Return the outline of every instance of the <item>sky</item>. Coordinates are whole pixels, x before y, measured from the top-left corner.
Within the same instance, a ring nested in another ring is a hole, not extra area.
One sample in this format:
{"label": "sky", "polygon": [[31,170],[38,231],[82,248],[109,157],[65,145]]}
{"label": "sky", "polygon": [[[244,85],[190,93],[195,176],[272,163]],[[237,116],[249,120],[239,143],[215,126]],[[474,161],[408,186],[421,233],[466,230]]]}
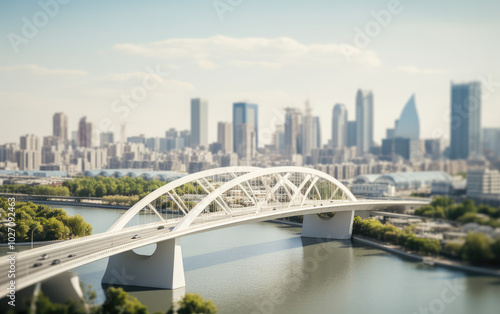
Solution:
{"label": "sky", "polygon": [[324,145],[331,138],[332,107],[338,103],[346,104],[350,121],[355,118],[355,94],[359,88],[373,90],[375,112],[375,141],[380,143],[387,128],[392,128],[408,100],[414,93],[421,124],[421,138],[449,139],[450,83],[479,80],[482,84],[482,127],[500,127],[500,40],[499,1],[440,1],[408,0],[374,1],[292,0],[250,0],[135,1],[55,0],[25,1],[5,0],[0,3],[0,143],[15,142],[24,134],[51,135],[53,113],[62,111],[68,115],[69,131],[76,131],[78,120],[85,115],[101,131],[114,131],[119,137],[121,124],[126,124],[126,135],[163,136],[168,128],[190,129],[190,99],[196,97],[207,98],[209,105],[209,142],[216,141],[217,121],[231,121],[232,102],[245,101],[259,104],[260,143],[269,143],[276,124],[283,123],[284,107],[304,108],[307,99],[313,108],[313,114],[320,116]]}

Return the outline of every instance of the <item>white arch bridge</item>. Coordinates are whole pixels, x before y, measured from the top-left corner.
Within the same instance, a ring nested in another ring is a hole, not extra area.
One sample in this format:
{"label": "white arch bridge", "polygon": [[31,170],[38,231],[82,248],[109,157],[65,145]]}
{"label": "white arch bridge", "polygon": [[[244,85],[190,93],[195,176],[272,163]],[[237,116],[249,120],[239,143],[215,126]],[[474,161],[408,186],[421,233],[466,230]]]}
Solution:
{"label": "white arch bridge", "polygon": [[[347,188],[336,179],[320,171],[308,168],[296,167],[257,168],[253,167],[230,167],[209,170],[189,175],[169,183],[150,193],[125,212],[106,232],[42,247],[19,253],[16,258],[16,289],[20,290],[61,274],[76,267],[109,257],[107,269],[103,278],[103,283],[173,289],[185,286],[180,237],[188,235],[246,223],[303,215],[302,236],[335,239],[350,239],[355,212],[406,208],[410,206],[418,207],[428,203],[423,201],[357,200]],[[0,291],[0,297],[7,296],[10,280],[7,275],[11,263],[4,258],[0,263]],[[133,253],[134,249],[156,243],[157,247],[152,256],[144,256]],[[336,215],[320,215],[316,214],[332,212]],[[42,254],[48,254],[49,259],[41,259]],[[52,264],[55,259],[60,262]],[[42,264],[35,267],[36,262]]]}

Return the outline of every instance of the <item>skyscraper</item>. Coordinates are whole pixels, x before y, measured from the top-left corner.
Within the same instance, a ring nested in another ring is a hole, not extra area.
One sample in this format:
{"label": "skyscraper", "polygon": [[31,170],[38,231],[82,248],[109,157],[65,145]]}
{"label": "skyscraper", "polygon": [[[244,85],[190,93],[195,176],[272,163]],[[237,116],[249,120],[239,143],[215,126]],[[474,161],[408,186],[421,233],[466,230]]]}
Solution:
{"label": "skyscraper", "polygon": [[[245,131],[247,127],[254,129],[255,143],[255,147],[258,148],[258,105],[244,102],[233,103],[233,148],[234,152],[238,153],[239,146],[244,140],[243,136],[244,136],[243,132]],[[245,129],[241,126],[245,123]]]}
{"label": "skyscraper", "polygon": [[91,122],[87,122],[87,119],[88,118],[84,117],[80,119],[78,129],[78,146],[81,147],[92,147],[93,145],[93,140],[94,130],[93,125]]}
{"label": "skyscraper", "polygon": [[357,141],[358,153],[361,155],[369,153],[370,149],[373,145],[373,95],[371,91],[358,90],[356,97],[356,112],[357,134]]}
{"label": "skyscraper", "polygon": [[357,146],[357,125],[356,121],[348,121],[347,126],[347,147],[352,147]]}
{"label": "skyscraper", "polygon": [[347,145],[348,133],[347,134],[348,128],[348,116],[347,111],[345,105],[341,104],[336,104],[333,109],[332,122],[332,142],[333,148],[342,148]]}
{"label": "skyscraper", "polygon": [[191,136],[190,141],[191,147],[203,146],[207,147],[208,143],[208,105],[207,101],[200,98],[191,99]]}
{"label": "skyscraper", "polygon": [[220,143],[223,152],[228,153],[233,152],[233,133],[232,124],[228,122],[219,122],[218,125],[218,143]]}
{"label": "skyscraper", "polygon": [[315,135],[316,129],[313,123],[314,120],[312,114],[312,109],[308,101],[307,101],[305,105],[305,113],[302,119],[302,137],[301,141],[302,145],[302,154],[304,157],[311,156],[311,150],[316,148],[317,141]]}
{"label": "skyscraper", "polygon": [[313,116],[313,126],[315,142],[315,148],[321,148],[322,142],[321,129],[320,118],[319,116],[315,116],[314,118]]}
{"label": "skyscraper", "polygon": [[53,136],[64,141],[65,143],[68,139],[68,134],[67,117],[64,113],[60,112],[59,113],[55,113],[53,116]]}
{"label": "skyscraper", "polygon": [[299,147],[300,147],[299,139],[300,131],[300,124],[301,114],[299,110],[295,108],[285,108],[285,136],[284,134],[285,150],[286,154],[290,156],[296,154],[300,153]]}
{"label": "skyscraper", "polygon": [[420,157],[420,124],[414,95],[412,95],[405,105],[400,117],[395,123],[395,128],[388,130],[387,138],[383,140],[382,147],[382,154],[387,157],[397,158],[397,156],[401,156],[408,160],[413,160]]}
{"label": "skyscraper", "polygon": [[479,82],[473,82],[462,84],[451,84],[451,119],[450,124],[451,132],[450,155],[450,159],[465,159],[482,153],[481,128],[481,87]]}
{"label": "skyscraper", "polygon": [[415,99],[415,95],[412,95],[406,104],[403,110],[399,119],[396,123],[393,138],[407,138],[415,140],[419,140],[420,136],[420,128],[419,117],[416,106]]}

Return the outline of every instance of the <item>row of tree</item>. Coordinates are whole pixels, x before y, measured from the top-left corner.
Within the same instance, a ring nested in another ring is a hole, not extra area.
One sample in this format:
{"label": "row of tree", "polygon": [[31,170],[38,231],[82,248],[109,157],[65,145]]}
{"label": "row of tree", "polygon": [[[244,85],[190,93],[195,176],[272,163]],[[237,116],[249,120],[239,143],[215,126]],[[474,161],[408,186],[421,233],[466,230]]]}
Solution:
{"label": "row of tree", "polygon": [[[31,241],[32,233],[34,241],[43,241],[67,239],[70,237],[80,237],[87,236],[92,234],[92,226],[88,223],[84,221],[83,217],[77,215],[69,217],[64,209],[53,209],[45,205],[39,205],[29,202],[16,202],[15,209],[15,228],[10,224],[4,224],[0,226],[0,232],[2,235],[2,241],[7,241],[9,231],[8,227],[15,229],[16,235],[16,242],[24,242]],[[8,203],[6,199],[0,197],[0,209],[2,209],[2,219],[9,220]]]}
{"label": "row of tree", "polygon": [[456,205],[452,199],[444,197],[437,197],[429,204],[414,211],[416,215],[434,218],[454,220],[464,223],[475,222],[484,225],[488,225],[495,228],[500,227],[500,208],[495,208],[488,205],[480,205],[476,206],[472,200],[467,200]]}
{"label": "row of tree", "polygon": [[439,241],[440,240],[420,238],[408,230],[402,230],[390,224],[382,224],[379,220],[369,219],[363,220],[361,217],[357,216],[354,218],[353,231],[354,234],[388,242],[402,246],[410,250],[415,251],[421,254],[430,254],[437,255],[441,249],[441,245]]}
{"label": "row of tree", "polygon": [[147,181],[142,178],[123,177],[121,178],[105,177],[99,176],[97,177],[78,177],[73,180],[67,180],[63,182],[63,186],[68,188],[71,196],[90,197],[102,197],[106,195],[122,195],[126,196],[137,195],[141,198],[165,184],[165,182],[155,180]]}
{"label": "row of tree", "polygon": [[[106,291],[106,301],[101,305],[94,305],[96,294],[92,290],[87,296],[87,306],[82,302],[77,302],[73,300],[68,300],[65,304],[54,303],[40,292],[34,301],[35,313],[68,314],[149,314],[148,308],[137,299],[129,294],[121,288],[109,287]],[[188,293],[177,303],[175,310],[173,306],[165,313],[170,314],[191,314],[195,313],[214,314],[217,312],[217,308],[212,301],[203,299],[200,295]],[[26,305],[26,309],[31,307],[31,301]],[[10,312],[13,313],[22,313],[24,311]],[[26,310],[24,313],[30,313]]]}
{"label": "row of tree", "polygon": [[439,240],[422,238],[416,236],[412,231],[413,227],[408,227],[402,230],[390,224],[382,224],[379,220],[369,219],[364,220],[357,216],[354,218],[353,233],[355,234],[399,245],[413,251],[423,254],[431,254],[436,255],[442,251],[447,254],[471,263],[480,265],[485,264],[491,264],[500,265],[500,236],[496,239],[492,239],[487,235],[480,233],[469,232],[464,243],[460,242],[448,242],[443,249]]}
{"label": "row of tree", "polygon": [[70,196],[70,192],[68,188],[64,186],[40,185],[33,186],[29,186],[21,184],[17,184],[15,185],[4,185],[0,186],[0,192],[7,193],[14,193],[36,195],[62,196]]}

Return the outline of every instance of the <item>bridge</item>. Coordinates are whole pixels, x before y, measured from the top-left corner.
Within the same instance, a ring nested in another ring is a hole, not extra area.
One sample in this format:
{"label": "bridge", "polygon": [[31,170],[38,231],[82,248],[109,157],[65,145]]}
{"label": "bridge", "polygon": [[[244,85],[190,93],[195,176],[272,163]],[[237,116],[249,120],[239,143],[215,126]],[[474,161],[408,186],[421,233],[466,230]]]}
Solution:
{"label": "bridge", "polygon": [[[246,223],[271,220],[295,216],[304,216],[301,236],[334,239],[350,239],[354,215],[380,210],[397,210],[424,205],[428,202],[409,200],[359,200],[338,180],[318,170],[300,167],[281,167],[267,168],[245,167],[227,167],[208,170],[185,176],[169,183],[150,193],[125,212],[106,232],[33,249],[17,254],[15,266],[16,271],[15,286],[18,291],[62,276],[66,281],[73,280],[62,275],[69,270],[105,258],[110,258],[102,282],[109,284],[175,289],[185,286],[180,237]],[[9,293],[10,279],[6,276],[11,265],[5,257],[0,263],[0,295],[1,299]],[[156,251],[150,256],[137,255],[133,250],[156,243]],[[69,285],[57,284],[62,288]],[[43,259],[45,253],[49,258]]]}

